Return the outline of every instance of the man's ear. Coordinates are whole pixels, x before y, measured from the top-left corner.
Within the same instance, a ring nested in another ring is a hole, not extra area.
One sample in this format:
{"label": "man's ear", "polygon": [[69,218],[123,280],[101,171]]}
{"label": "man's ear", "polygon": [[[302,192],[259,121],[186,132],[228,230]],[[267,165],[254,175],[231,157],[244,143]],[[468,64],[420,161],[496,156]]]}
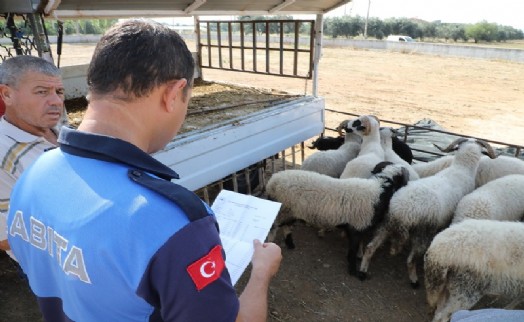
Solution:
{"label": "man's ear", "polygon": [[166,110],[170,112],[175,109],[177,99],[180,99],[180,96],[183,96],[184,94],[183,90],[187,84],[187,79],[181,79],[169,83],[166,85],[163,96],[164,105]]}
{"label": "man's ear", "polygon": [[4,84],[0,84],[0,96],[6,105],[10,105],[12,104],[9,104],[11,99],[11,88],[8,86]]}

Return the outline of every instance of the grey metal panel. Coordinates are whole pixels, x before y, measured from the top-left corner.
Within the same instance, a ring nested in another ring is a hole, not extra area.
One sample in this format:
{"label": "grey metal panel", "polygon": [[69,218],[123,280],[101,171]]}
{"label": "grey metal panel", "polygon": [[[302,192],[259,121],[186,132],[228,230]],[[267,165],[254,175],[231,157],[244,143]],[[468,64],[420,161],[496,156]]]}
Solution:
{"label": "grey metal panel", "polygon": [[185,133],[176,138],[163,150],[158,152],[153,155],[156,159],[178,172],[181,178],[175,182],[193,191],[203,187],[228,175],[251,165],[321,133],[324,128],[324,112],[325,104],[324,99],[307,96],[291,102],[276,106],[267,110],[249,114],[234,121],[233,120],[220,124],[214,124],[202,129]]}
{"label": "grey metal panel", "polygon": [[40,0],[0,0],[0,13],[34,13],[40,4]]}

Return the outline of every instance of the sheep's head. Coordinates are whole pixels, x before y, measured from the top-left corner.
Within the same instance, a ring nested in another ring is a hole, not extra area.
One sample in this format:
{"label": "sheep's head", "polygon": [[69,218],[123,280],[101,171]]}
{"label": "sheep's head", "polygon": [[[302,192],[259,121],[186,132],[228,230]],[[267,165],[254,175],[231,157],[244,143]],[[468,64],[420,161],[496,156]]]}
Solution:
{"label": "sheep's head", "polygon": [[344,120],[338,125],[336,129],[340,136],[342,136],[343,135],[342,130],[346,130],[344,131],[348,132],[348,127],[347,127],[350,120]]}
{"label": "sheep's head", "polygon": [[377,132],[379,129],[380,123],[379,119],[375,116],[371,115],[363,115],[355,120],[349,122],[346,127],[347,131],[354,131],[358,133],[363,136],[366,136],[376,130]]}
{"label": "sheep's head", "polygon": [[436,147],[442,152],[446,153],[458,150],[462,144],[466,142],[475,143],[479,145],[483,149],[482,153],[487,155],[492,159],[496,158],[495,152],[494,151],[490,145],[485,141],[480,139],[466,138],[458,138],[449,144],[446,148],[442,148],[435,144],[433,145]]}
{"label": "sheep's head", "polygon": [[372,171],[372,174],[379,176],[386,177],[391,181],[395,191],[408,184],[409,179],[409,171],[404,167],[399,164],[395,164],[388,161],[384,161],[377,164]]}
{"label": "sheep's head", "polygon": [[[394,129],[390,127],[380,127],[380,131],[381,144],[389,147],[392,143],[392,139],[398,135],[398,132]],[[387,143],[391,143],[391,144],[389,144]]]}

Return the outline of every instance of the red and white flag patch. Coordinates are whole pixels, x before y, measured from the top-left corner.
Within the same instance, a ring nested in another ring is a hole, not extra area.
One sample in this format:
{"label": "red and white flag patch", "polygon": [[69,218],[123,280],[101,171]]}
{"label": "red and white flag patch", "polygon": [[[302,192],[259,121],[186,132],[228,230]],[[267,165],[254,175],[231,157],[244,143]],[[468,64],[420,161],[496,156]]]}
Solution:
{"label": "red and white flag patch", "polygon": [[225,263],[222,254],[222,245],[217,245],[207,254],[198,260],[187,267],[187,271],[195,284],[198,291],[202,290],[204,288],[208,285],[216,280],[220,277],[225,266]]}

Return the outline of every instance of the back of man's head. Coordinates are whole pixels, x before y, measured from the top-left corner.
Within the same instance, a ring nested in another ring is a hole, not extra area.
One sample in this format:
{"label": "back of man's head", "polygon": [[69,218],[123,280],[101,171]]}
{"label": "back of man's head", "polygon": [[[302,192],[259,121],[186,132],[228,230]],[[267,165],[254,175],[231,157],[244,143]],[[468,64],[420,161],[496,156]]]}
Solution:
{"label": "back of man's head", "polygon": [[50,62],[42,58],[28,55],[20,55],[5,60],[0,66],[0,84],[4,84],[13,87],[17,87],[20,81],[27,72],[35,72],[55,77],[61,77],[60,70]]}
{"label": "back of man's head", "polygon": [[191,54],[182,38],[176,32],[161,24],[153,21],[142,19],[131,19],[116,24],[103,35],[96,47],[88,70],[87,81],[91,97],[103,96],[111,94],[115,98],[130,100],[146,96],[151,93],[153,89],[170,81],[181,79],[186,79],[191,84],[194,71],[194,62]]}

